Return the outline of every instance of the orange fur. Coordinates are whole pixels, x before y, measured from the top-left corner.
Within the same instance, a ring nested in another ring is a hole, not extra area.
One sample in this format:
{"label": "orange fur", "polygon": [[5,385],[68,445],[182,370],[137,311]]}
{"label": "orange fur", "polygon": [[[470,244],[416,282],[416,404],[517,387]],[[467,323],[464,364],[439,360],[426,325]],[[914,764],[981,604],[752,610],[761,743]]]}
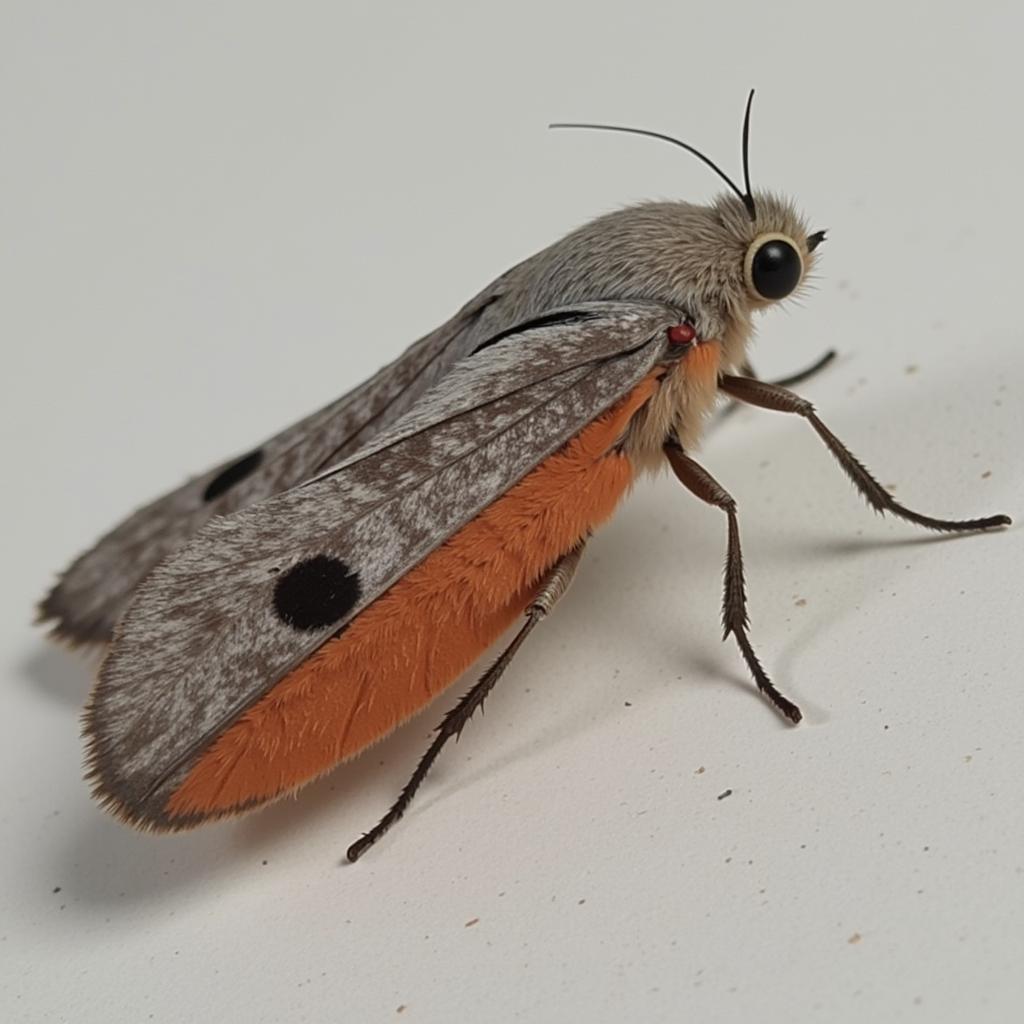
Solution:
{"label": "orange fur", "polygon": [[677,375],[696,381],[703,387],[716,387],[721,359],[721,346],[717,341],[700,343],[692,350],[687,355],[677,368]]}
{"label": "orange fur", "polygon": [[545,571],[610,515],[634,478],[631,459],[612,448],[623,436],[631,418],[656,393],[658,376],[656,372],[454,535],[356,617],[349,627],[285,677],[228,729],[201,756],[166,805],[169,816],[208,817],[236,811],[291,791],[361,751],[418,711],[469,667],[524,611]]}
{"label": "orange fur", "polygon": [[625,445],[626,452],[639,469],[657,470],[664,466],[663,446],[666,438],[674,434],[686,450],[696,448],[703,430],[704,420],[714,407],[718,395],[717,384],[721,362],[722,344],[714,339],[692,347],[666,376],[656,394],[631,423]]}

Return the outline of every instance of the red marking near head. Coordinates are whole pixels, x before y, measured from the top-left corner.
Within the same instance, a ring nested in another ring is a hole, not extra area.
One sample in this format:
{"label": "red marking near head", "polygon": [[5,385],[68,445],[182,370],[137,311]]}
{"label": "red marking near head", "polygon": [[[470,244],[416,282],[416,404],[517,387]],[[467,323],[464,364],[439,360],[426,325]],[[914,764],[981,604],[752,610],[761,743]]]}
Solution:
{"label": "red marking near head", "polygon": [[675,345],[686,345],[692,343],[696,338],[696,333],[695,328],[690,324],[686,323],[682,323],[673,326],[667,329],[667,334],[670,344]]}

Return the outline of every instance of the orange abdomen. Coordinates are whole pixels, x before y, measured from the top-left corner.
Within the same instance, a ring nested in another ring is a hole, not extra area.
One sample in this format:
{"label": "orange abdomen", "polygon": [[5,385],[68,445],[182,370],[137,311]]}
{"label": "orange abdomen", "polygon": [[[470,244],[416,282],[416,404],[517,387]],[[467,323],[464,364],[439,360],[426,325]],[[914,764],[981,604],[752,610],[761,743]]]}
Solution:
{"label": "orange abdomen", "polygon": [[654,374],[450,538],[363,611],[340,633],[284,678],[222,734],[200,757],[167,803],[168,816],[205,817],[235,812],[293,790],[377,741],[422,708],[463,673],[524,612],[543,573],[611,514],[635,477],[630,459],[614,449],[632,417],[651,396],[657,386]]}

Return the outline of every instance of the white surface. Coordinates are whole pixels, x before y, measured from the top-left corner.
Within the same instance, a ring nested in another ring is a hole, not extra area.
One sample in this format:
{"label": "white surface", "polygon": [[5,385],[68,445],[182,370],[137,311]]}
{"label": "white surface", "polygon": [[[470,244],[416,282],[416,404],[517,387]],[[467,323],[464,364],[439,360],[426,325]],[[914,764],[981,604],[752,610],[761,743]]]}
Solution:
{"label": "white surface", "polygon": [[135,835],[92,805],[80,777],[79,716],[90,669],[44,641],[27,621],[53,573],[134,505],[340,393],[441,320],[496,273],[590,216],[635,198],[711,196],[717,181],[693,159],[652,141],[544,131],[550,119],[608,119],[680,133],[735,172],[745,89],[757,86],[751,158],[755,183],[792,192],[829,237],[817,292],[765,320],[755,361],[765,373],[788,371],[836,345],[843,359],[805,389],[833,428],[911,505],[938,514],[1024,513],[1022,426],[1020,37],[1019,5],[771,4],[625,5],[432,3],[400,15],[393,4],[5,4],[0,15],[0,78],[5,488],[2,870],[0,1016],[4,1021],[863,1021],[1010,1021],[1024,1000],[1022,532],[944,540],[871,516],[803,423],[767,413],[742,412],[712,434],[702,458],[740,502],[756,645],[808,721],[790,730],[753,694],[735,647],[717,642],[724,521],[666,479],[643,485],[596,541],[570,599],[528,646],[457,749],[448,751],[403,824],[356,867],[338,866],[347,843],[376,820],[408,773],[442,707],[330,779],[259,815],[176,838]]}

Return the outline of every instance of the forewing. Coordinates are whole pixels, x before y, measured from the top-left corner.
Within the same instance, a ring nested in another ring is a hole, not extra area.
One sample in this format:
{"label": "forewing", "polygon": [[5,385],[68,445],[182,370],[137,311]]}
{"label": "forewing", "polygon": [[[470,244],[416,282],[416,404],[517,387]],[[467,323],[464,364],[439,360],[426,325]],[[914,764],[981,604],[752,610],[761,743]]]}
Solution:
{"label": "forewing", "polygon": [[678,312],[654,303],[600,303],[580,306],[572,318],[515,334],[461,362],[400,421],[351,459],[308,483],[210,524],[147,578],[122,620],[93,698],[88,725],[97,790],[133,816],[145,808],[152,820],[195,756],[244,711],[389,586],[640,381],[666,356],[665,328],[679,321]]}
{"label": "forewing", "polygon": [[352,452],[404,414],[474,343],[473,329],[483,311],[505,293],[515,267],[458,312],[454,318],[410,347],[402,356],[345,396],[279,433],[249,453],[215,467],[133,513],[72,564],[39,606],[40,621],[52,621],[54,634],[73,643],[102,643],[109,640],[135,589],[156,564],[172,553],[214,517],[228,514],[295,486]]}

